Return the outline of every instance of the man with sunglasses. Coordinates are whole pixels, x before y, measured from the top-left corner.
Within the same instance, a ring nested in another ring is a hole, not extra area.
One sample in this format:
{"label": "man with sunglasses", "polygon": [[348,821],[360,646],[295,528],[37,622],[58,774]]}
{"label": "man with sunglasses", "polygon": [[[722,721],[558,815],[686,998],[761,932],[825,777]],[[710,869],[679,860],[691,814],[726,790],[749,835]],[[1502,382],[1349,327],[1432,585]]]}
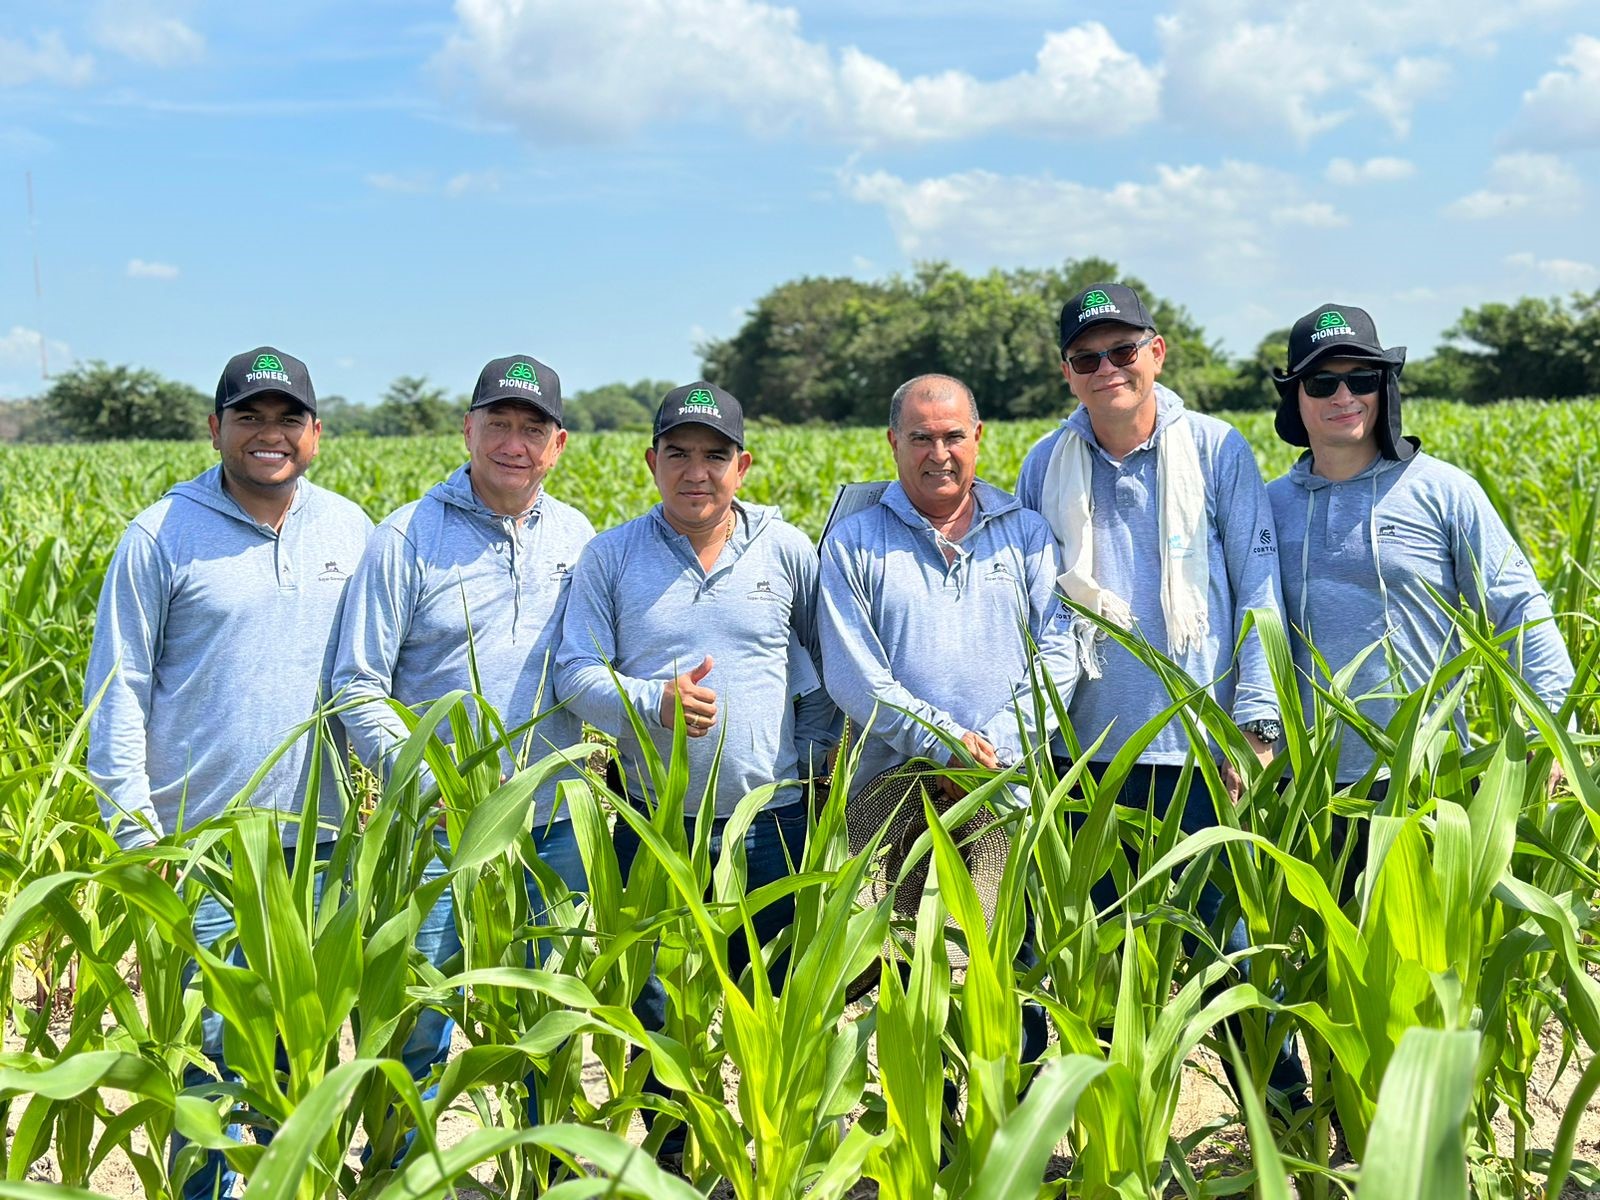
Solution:
{"label": "man with sunglasses", "polygon": [[[1242,436],[1223,421],[1187,410],[1180,397],[1158,383],[1167,348],[1139,294],[1122,284],[1104,283],[1086,289],[1064,306],[1060,319],[1062,372],[1080,406],[1026,455],[1018,481],[1018,498],[1049,520],[1061,550],[1060,590],[1106,620],[1144,638],[1210,691],[1239,724],[1259,758],[1267,759],[1280,732],[1278,708],[1260,643],[1249,637],[1236,664],[1232,655],[1248,608],[1280,606],[1277,554],[1271,512],[1253,455]],[[1088,622],[1080,622],[1084,669],[1070,712],[1079,743],[1089,746],[1110,727],[1092,760],[1108,764],[1142,725],[1171,704],[1170,692],[1152,670]],[[1129,781],[1128,800],[1144,808],[1152,785],[1164,810],[1192,747],[1181,722],[1174,719],[1146,746]],[[1212,804],[1198,775],[1186,803],[1185,829],[1215,824]],[[1224,763],[1232,787],[1238,776]]]}
{"label": "man with sunglasses", "polygon": [[[1253,632],[1234,656],[1249,609],[1281,607],[1276,540],[1269,502],[1252,451],[1238,431],[1216,418],[1189,411],[1179,396],[1158,383],[1167,347],[1141,297],[1128,286],[1101,282],[1070,299],[1060,313],[1062,372],[1080,406],[1027,454],[1021,469],[1016,495],[1050,522],[1060,550],[1059,590],[1083,608],[1149,644],[1172,660],[1234,718],[1257,757],[1266,762],[1281,733],[1278,705],[1261,644]],[[1089,621],[1079,621],[1080,654],[1083,670],[1068,713],[1079,745],[1092,746],[1091,767],[1097,778],[1133,736],[1174,702],[1168,686],[1151,668]],[[1219,754],[1213,745],[1194,745],[1180,719],[1172,719],[1145,745],[1119,791],[1118,804],[1164,817],[1171,804],[1179,804],[1181,830],[1188,835],[1218,824],[1215,802],[1200,770],[1192,771],[1186,793],[1178,794],[1186,761],[1196,754]],[[1288,1099],[1304,1089],[1304,1073],[1287,1045],[1279,1051],[1269,1082]],[[1209,927],[1223,910],[1224,893],[1208,881],[1197,900],[1196,915]],[[1242,918],[1222,933],[1224,951],[1235,954],[1249,944]],[[1109,874],[1094,884],[1091,900],[1102,910],[1118,898]],[[1236,798],[1241,784],[1236,769],[1223,759],[1220,773]]]}
{"label": "man with sunglasses", "polygon": [[[1365,718],[1382,728],[1406,693],[1424,686],[1434,666],[1461,649],[1454,625],[1432,593],[1486,612],[1498,634],[1526,626],[1509,647],[1530,687],[1554,710],[1561,706],[1574,680],[1573,667],[1541,584],[1480,485],[1466,473],[1419,450],[1420,440],[1402,435],[1399,379],[1407,355],[1403,347],[1383,349],[1370,315],[1354,306],[1325,304],[1300,317],[1290,332],[1287,371],[1274,373],[1281,399],[1274,424],[1281,440],[1308,449],[1288,472],[1267,486],[1284,556],[1283,581],[1291,641],[1306,706],[1312,704],[1312,679],[1326,686],[1327,676],[1316,666],[1312,646],[1335,674],[1362,657],[1346,690]],[[1345,733],[1334,778],[1341,787],[1359,780],[1374,768],[1376,753],[1361,736]],[[1376,800],[1387,787],[1381,777],[1366,794]],[[1458,736],[1466,741],[1464,712],[1454,717]]]}

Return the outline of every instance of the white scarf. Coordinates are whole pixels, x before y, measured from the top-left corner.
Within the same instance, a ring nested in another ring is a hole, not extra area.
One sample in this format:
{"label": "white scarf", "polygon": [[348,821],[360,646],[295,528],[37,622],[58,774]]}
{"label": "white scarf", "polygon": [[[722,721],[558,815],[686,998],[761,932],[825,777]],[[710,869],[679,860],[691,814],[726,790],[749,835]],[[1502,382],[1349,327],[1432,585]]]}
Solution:
{"label": "white scarf", "polygon": [[[1182,415],[1160,431],[1157,441],[1157,475],[1162,567],[1161,601],[1169,640],[1168,652],[1178,657],[1202,643],[1209,631],[1209,547],[1206,523],[1205,483],[1190,424]],[[1087,439],[1065,429],[1053,447],[1043,483],[1041,506],[1057,538],[1063,570],[1057,581],[1062,592],[1075,602],[1126,630],[1135,622],[1129,601],[1101,585],[1094,577],[1092,514],[1092,452]],[[1095,648],[1095,627],[1080,621],[1078,632],[1082,660],[1089,678],[1100,678],[1104,659]]]}

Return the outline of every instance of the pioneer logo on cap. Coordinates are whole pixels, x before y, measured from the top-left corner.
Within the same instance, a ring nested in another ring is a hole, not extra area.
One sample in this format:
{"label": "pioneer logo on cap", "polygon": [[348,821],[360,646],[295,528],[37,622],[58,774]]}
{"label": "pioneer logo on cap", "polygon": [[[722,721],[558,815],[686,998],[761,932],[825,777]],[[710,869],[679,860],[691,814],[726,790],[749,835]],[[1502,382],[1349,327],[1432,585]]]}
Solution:
{"label": "pioneer logo on cap", "polygon": [[1112,303],[1107,293],[1103,290],[1095,289],[1085,294],[1078,318],[1080,323],[1092,317],[1109,313],[1121,313],[1119,309]]}
{"label": "pioneer logo on cap", "polygon": [[1334,309],[1321,314],[1318,319],[1316,330],[1311,337],[1313,343],[1331,336],[1355,336],[1355,332],[1347,323],[1343,315]]}
{"label": "pioneer logo on cap", "polygon": [[532,391],[535,395],[542,395],[542,391],[537,381],[537,374],[529,363],[518,361],[507,370],[506,375],[501,381],[502,386]]}
{"label": "pioneer logo on cap", "polygon": [[679,416],[688,416],[720,418],[722,414],[714,396],[708,389],[697,388],[690,391],[684,398],[678,411]]}
{"label": "pioneer logo on cap", "polygon": [[256,355],[249,372],[245,376],[245,382],[252,383],[269,379],[287,384],[291,382],[278,356],[267,353]]}

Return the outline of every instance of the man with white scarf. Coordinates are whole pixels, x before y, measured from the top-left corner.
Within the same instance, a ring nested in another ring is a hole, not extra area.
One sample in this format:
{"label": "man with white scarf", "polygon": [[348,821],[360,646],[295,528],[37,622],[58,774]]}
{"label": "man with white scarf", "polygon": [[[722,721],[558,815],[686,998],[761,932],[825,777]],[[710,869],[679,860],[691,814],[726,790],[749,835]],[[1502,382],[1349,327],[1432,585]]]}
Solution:
{"label": "man with white scarf", "polygon": [[[1235,661],[1233,651],[1249,608],[1282,608],[1273,514],[1252,451],[1238,431],[1216,418],[1189,411],[1179,396],[1158,383],[1167,347],[1140,295],[1119,283],[1100,283],[1084,290],[1065,305],[1059,318],[1062,371],[1080,406],[1026,455],[1016,489],[1020,501],[1049,520],[1060,549],[1059,591],[1089,610],[1143,638],[1174,661],[1232,715],[1263,762],[1281,735],[1278,706],[1261,645],[1253,632]],[[1097,775],[1143,725],[1173,701],[1160,677],[1119,644],[1080,621],[1083,671],[1068,712],[1079,744],[1089,746],[1110,729],[1090,760]],[[1172,802],[1188,755],[1215,753],[1214,746],[1193,746],[1180,720],[1174,719],[1146,746],[1122,788],[1118,803],[1163,816]],[[1182,798],[1181,828],[1187,835],[1217,824],[1215,805],[1199,770]],[[1270,1082],[1289,1095],[1304,1085],[1303,1076],[1286,1046]],[[1198,900],[1197,915],[1209,926],[1222,908],[1223,893],[1208,883]],[[1242,920],[1224,934],[1224,950],[1234,952],[1248,944]],[[1095,886],[1092,898],[1101,909],[1117,898],[1109,876]],[[1224,760],[1222,774],[1236,796],[1240,777]]]}
{"label": "man with white scarf", "polygon": [[[1167,347],[1142,299],[1127,286],[1103,282],[1069,300],[1061,315],[1062,371],[1080,406],[1027,454],[1018,480],[1017,497],[1049,520],[1061,551],[1060,591],[1120,627],[1136,632],[1176,662],[1230,711],[1263,761],[1281,733],[1278,708],[1261,646],[1253,634],[1234,663],[1233,652],[1247,609],[1282,606],[1272,513],[1256,463],[1245,439],[1224,421],[1185,409],[1182,398],[1158,383]],[[1092,761],[1108,764],[1137,729],[1172,702],[1159,677],[1127,651],[1083,622],[1084,669],[1070,712],[1079,743],[1088,745],[1112,727]],[[1192,746],[1180,721],[1174,720],[1146,747],[1129,785],[1142,808],[1153,784],[1164,808]],[[1197,774],[1189,805],[1204,810],[1196,828],[1215,823],[1211,803]]]}

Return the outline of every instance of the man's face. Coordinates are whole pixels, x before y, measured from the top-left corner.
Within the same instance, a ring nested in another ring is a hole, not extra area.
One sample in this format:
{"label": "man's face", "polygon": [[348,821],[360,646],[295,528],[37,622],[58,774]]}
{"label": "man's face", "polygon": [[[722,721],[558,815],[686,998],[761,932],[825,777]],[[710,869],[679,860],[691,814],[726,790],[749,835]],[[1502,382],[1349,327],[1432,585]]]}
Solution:
{"label": "man's face", "polygon": [[683,424],[667,430],[645,454],[670,524],[681,533],[712,527],[726,518],[734,496],[738,491],[753,460],[751,454],[711,428],[697,424]]}
{"label": "man's face", "polygon": [[267,392],[225,408],[222,413],[208,418],[213,447],[219,451],[225,477],[231,485],[253,492],[269,494],[293,487],[317,454],[322,424],[296,400]]}
{"label": "man's face", "polygon": [[509,499],[517,509],[526,508],[563,452],[568,434],[549,417],[531,406],[505,401],[466,414],[464,436],[470,459],[472,481],[481,498],[498,509],[497,500]]}
{"label": "man's face", "polygon": [[1110,350],[1120,346],[1136,345],[1150,335],[1150,331],[1127,325],[1108,323],[1093,327],[1070,343],[1064,352],[1062,371],[1073,394],[1087,409],[1091,419],[1124,419],[1148,410],[1153,415],[1155,404],[1155,382],[1161,372],[1165,356],[1165,340],[1157,335],[1138,349],[1132,362],[1125,366],[1114,366],[1109,355],[1101,357],[1090,374],[1080,374],[1072,370],[1069,360],[1073,355]]}
{"label": "man's face", "polygon": [[1367,360],[1336,357],[1317,363],[1310,375],[1348,376],[1353,374],[1370,386],[1373,374],[1377,376],[1377,387],[1366,394],[1354,394],[1346,382],[1340,382],[1332,394],[1323,399],[1309,395],[1305,378],[1299,383],[1299,408],[1314,457],[1317,452],[1366,444],[1376,455],[1378,443],[1379,400],[1384,379],[1381,365]]}
{"label": "man's face", "polygon": [[983,428],[982,422],[973,423],[970,402],[960,390],[949,385],[931,385],[908,395],[902,403],[898,426],[888,431],[901,485],[914,506],[923,513],[945,513],[957,506],[972,485]]}

